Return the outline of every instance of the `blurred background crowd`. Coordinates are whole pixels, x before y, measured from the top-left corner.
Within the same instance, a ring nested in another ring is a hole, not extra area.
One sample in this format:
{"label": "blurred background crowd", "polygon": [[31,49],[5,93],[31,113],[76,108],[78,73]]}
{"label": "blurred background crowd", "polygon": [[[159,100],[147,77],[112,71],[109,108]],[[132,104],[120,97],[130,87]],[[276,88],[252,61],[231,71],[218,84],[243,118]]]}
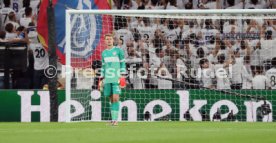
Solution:
{"label": "blurred background crowd", "polygon": [[[261,17],[249,19],[203,19],[197,18],[193,19],[181,18],[160,18],[121,16],[114,16],[113,20],[115,44],[124,50],[127,66],[128,68],[134,67],[134,76],[128,78],[128,88],[137,89],[185,89],[202,87],[206,88],[223,89],[276,89],[276,72],[271,71],[276,64],[276,48],[273,47],[276,45],[276,19],[265,19]],[[43,47],[37,36],[37,17],[39,10],[40,0],[29,0],[17,1],[17,5],[12,2],[16,0],[3,0],[1,4],[0,42],[26,42],[28,47],[28,68],[23,71],[12,71],[11,76],[10,86],[15,89],[41,89],[48,83],[48,79],[44,74],[44,69],[48,67],[49,63],[47,51]],[[200,9],[271,9],[276,8],[276,0],[112,0],[112,9],[128,9],[155,10]],[[93,81],[88,85],[81,81],[83,78],[75,79],[73,75],[74,84],[74,88],[91,88],[97,81]],[[0,68],[0,89],[3,88],[4,74]],[[100,68],[100,61],[93,61],[92,69]],[[217,76],[216,71],[222,72],[223,77]],[[63,87],[64,82],[60,81],[60,86]],[[225,71],[218,71],[223,68]]]}

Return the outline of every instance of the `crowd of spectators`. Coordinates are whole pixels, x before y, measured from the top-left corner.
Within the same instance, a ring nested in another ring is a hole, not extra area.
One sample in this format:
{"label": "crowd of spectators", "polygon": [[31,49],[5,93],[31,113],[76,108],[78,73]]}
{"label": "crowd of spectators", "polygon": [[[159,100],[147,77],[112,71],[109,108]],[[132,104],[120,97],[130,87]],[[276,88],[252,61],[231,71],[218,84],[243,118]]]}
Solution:
{"label": "crowd of spectators", "polygon": [[[260,17],[256,19],[204,19],[166,18],[132,17],[114,16],[114,34],[116,45],[124,49],[128,68],[135,65],[135,70],[129,71],[128,88],[139,89],[160,89],[197,88],[202,87],[206,88],[227,89],[276,89],[276,72],[271,71],[275,65],[276,49],[273,45],[276,45],[276,21],[273,19],[261,19]],[[2,6],[0,10],[1,17],[0,32],[0,42],[23,42],[27,43],[29,51],[28,69],[24,71],[13,71],[11,74],[11,79],[12,88],[19,89],[41,89],[48,81],[43,72],[48,65],[48,55],[38,39],[36,29],[40,0],[22,0],[22,8],[18,6],[17,10],[12,9],[10,0],[3,0]],[[112,9],[143,9],[147,10],[156,9],[260,9],[267,9],[276,8],[276,0],[113,0]],[[0,70],[0,89],[3,88],[3,83],[4,77],[3,71]],[[80,87],[83,82],[76,78],[76,83],[80,83],[76,88]],[[223,77],[218,77],[217,72]],[[130,76],[131,72],[135,73]]]}
{"label": "crowd of spectators", "polygon": [[[134,75],[132,71],[129,80],[129,88],[139,89],[150,88],[166,89],[189,88],[234,89],[275,89],[275,81],[276,71],[267,71],[273,68],[273,59],[276,53],[276,49],[274,46],[276,43],[275,37],[276,23],[275,19],[265,19],[257,16],[251,19],[229,19],[207,19],[202,17],[193,19],[189,18],[170,18],[128,17],[116,16],[114,23],[116,44],[120,47],[124,49],[128,67],[135,66]],[[113,9],[201,9],[246,9],[275,8],[275,1],[247,0],[227,0],[223,1],[215,0],[143,0],[132,1],[130,0],[119,1],[114,1]],[[219,78],[219,74],[224,75]]]}
{"label": "crowd of spectators", "polygon": [[[43,85],[47,84],[48,79],[44,76],[43,72],[46,67],[48,67],[48,56],[47,52],[40,43],[38,36],[36,27],[37,23],[37,16],[39,8],[40,0],[30,0],[16,1],[16,3],[11,3],[14,1],[8,0],[1,1],[0,18],[1,19],[0,24],[0,42],[3,43],[11,42],[14,43],[25,43],[28,49],[28,53],[27,54],[28,58],[27,67],[25,70],[15,70],[11,71],[9,76],[11,77],[9,83],[10,88],[19,89],[42,89]],[[4,87],[4,73],[2,68],[0,74],[0,89]],[[12,59],[4,59],[8,62]]]}
{"label": "crowd of spectators", "polygon": [[264,9],[275,8],[276,6],[275,1],[273,0],[113,0],[113,3],[112,8],[115,9],[144,9],[148,10],[159,9],[170,9],[168,10],[177,9]]}

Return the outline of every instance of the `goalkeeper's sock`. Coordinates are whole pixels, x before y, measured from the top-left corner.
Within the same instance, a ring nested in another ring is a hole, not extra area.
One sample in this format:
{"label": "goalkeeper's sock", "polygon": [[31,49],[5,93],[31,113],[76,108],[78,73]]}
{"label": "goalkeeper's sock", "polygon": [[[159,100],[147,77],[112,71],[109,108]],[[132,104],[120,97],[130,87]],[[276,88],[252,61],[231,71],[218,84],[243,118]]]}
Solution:
{"label": "goalkeeper's sock", "polygon": [[115,102],[111,104],[111,113],[112,121],[117,121],[118,120],[118,116],[120,103],[119,102]]}

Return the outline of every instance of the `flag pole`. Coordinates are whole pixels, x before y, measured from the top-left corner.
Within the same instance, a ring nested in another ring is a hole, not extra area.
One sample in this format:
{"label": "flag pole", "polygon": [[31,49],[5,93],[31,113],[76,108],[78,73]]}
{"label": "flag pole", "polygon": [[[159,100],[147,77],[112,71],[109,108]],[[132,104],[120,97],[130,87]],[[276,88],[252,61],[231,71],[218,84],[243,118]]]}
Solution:
{"label": "flag pole", "polygon": [[47,9],[48,27],[48,47],[49,61],[49,65],[54,68],[55,71],[53,71],[55,75],[50,78],[49,79],[49,83],[50,101],[50,121],[53,122],[57,122],[58,120],[58,104],[57,85],[57,62],[56,45],[55,36],[56,38],[55,25],[55,15],[52,0],[49,0],[48,6]]}

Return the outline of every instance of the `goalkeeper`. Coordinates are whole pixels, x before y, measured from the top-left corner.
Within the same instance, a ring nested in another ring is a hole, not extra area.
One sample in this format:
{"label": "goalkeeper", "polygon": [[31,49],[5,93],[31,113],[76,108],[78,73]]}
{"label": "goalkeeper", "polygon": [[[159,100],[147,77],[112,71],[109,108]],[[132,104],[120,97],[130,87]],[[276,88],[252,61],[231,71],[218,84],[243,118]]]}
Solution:
{"label": "goalkeeper", "polygon": [[121,93],[121,88],[124,88],[126,85],[125,77],[124,76],[126,73],[126,67],[125,62],[124,51],[118,47],[117,47],[113,45],[114,40],[112,34],[106,34],[105,37],[105,42],[107,47],[102,53],[102,62],[101,75],[99,83],[100,90],[103,89],[103,95],[110,98],[111,106],[111,116],[112,120],[111,121],[111,125],[118,125],[118,115],[120,107],[119,96]]}

